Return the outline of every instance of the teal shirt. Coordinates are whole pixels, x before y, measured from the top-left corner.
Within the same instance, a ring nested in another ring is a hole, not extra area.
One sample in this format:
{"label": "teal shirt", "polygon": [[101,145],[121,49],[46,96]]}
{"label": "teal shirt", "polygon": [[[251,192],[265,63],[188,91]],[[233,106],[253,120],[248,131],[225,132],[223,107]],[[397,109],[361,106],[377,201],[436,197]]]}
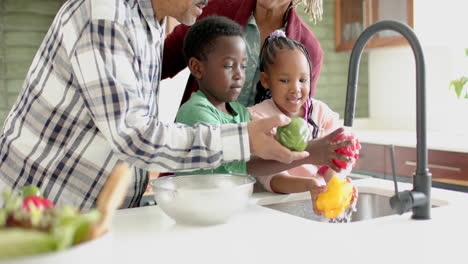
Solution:
{"label": "teal shirt", "polygon": [[[192,126],[197,123],[201,123],[213,125],[247,122],[250,122],[249,113],[246,107],[236,102],[231,102],[227,103],[227,107],[231,110],[232,114],[231,116],[215,108],[208,100],[202,91],[199,90],[192,94],[190,99],[179,108],[176,118],[176,122]],[[215,169],[194,171],[185,173],[177,173],[177,175],[188,174],[220,173],[239,174],[247,174],[246,162],[242,161],[225,163]]]}
{"label": "teal shirt", "polygon": [[261,40],[260,37],[260,33],[256,23],[255,18],[252,13],[245,27],[245,34],[247,53],[247,67],[245,73],[245,83],[237,100],[241,104],[248,107],[254,105],[255,101],[256,90],[256,86],[260,78],[259,64],[260,44]]}
{"label": "teal shirt", "polygon": [[[260,34],[255,18],[252,13],[246,24],[245,29],[245,36],[247,52],[247,66],[245,79],[245,83],[237,100],[241,104],[247,107],[251,106],[255,104],[255,97],[257,92],[256,88],[258,83],[260,79],[260,65],[259,58],[261,47],[260,48],[261,38]],[[281,29],[279,30],[285,31],[287,22]]]}

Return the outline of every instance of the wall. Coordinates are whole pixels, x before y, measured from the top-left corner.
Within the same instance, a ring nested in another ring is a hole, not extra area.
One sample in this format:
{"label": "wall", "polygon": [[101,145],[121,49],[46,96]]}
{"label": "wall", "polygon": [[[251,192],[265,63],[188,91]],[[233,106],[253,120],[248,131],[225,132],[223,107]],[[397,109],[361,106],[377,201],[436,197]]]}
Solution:
{"label": "wall", "polygon": [[42,0],[38,1],[28,0],[0,0],[0,125],[2,124],[9,110],[16,100],[18,94],[22,86],[23,81],[38,47],[41,42],[62,2],[61,0]]}
{"label": "wall", "polygon": [[[455,92],[448,90],[449,81],[468,74],[468,60],[464,55],[464,48],[468,48],[468,40],[466,16],[468,5],[466,1],[451,0],[445,1],[427,1],[415,0],[415,31],[419,38],[425,54],[426,68],[427,108],[427,128],[430,133],[441,134],[447,137],[466,134],[468,127],[467,115],[468,111],[468,99],[456,99]],[[401,48],[387,48],[372,50],[369,55],[369,92],[370,109],[369,128],[380,129],[415,130],[415,63],[410,47]]]}
{"label": "wall", "polygon": [[[10,109],[15,102],[22,87],[23,82],[30,65],[35,54],[56,13],[63,2],[62,0],[0,0],[0,128],[3,124],[4,120]],[[161,116],[161,120],[168,122],[172,122],[176,113],[188,75],[188,71],[185,71],[172,80],[165,80],[162,85],[161,91],[160,102],[161,106],[168,110],[168,114]]]}
{"label": "wall", "polygon": [[[38,1],[28,0],[0,0],[0,124],[2,124],[9,110],[14,103],[21,88],[25,76],[33,57],[62,1],[58,0],[42,0]],[[343,115],[347,77],[347,70],[350,52],[335,53],[334,48],[334,9],[333,0],[324,0],[324,15],[323,20],[315,25],[309,23],[311,30],[315,33],[321,44],[324,51],[324,63],[318,85],[316,97],[326,102],[336,111]],[[160,119],[169,122],[173,120],[179,104],[188,74],[187,70],[173,79],[164,81],[161,87],[160,106],[168,111]],[[356,117],[368,117],[368,98],[367,55],[363,54],[359,82],[358,100],[356,107]],[[299,13],[303,14],[303,7],[298,7]],[[309,22],[304,15],[304,21]]]}

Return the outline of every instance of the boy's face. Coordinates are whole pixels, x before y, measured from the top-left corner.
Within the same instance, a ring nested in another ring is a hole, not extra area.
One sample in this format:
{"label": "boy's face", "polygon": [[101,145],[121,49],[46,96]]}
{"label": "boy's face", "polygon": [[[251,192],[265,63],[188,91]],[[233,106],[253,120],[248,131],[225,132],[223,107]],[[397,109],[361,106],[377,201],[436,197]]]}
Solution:
{"label": "boy's face", "polygon": [[237,100],[245,81],[245,70],[247,61],[246,46],[243,38],[239,36],[221,36],[216,39],[212,50],[206,55],[206,59],[200,61],[199,74],[194,74],[198,80],[201,91],[202,90],[213,105],[217,105],[224,102],[231,102]]}
{"label": "boy's face", "polygon": [[272,98],[280,110],[286,115],[291,117],[304,115],[301,109],[302,107],[308,99],[310,91],[310,70],[308,61],[305,55],[298,49],[296,47],[293,51],[288,49],[278,51],[274,60],[274,64],[269,64],[267,72],[261,72],[261,81],[263,86],[271,91]]}

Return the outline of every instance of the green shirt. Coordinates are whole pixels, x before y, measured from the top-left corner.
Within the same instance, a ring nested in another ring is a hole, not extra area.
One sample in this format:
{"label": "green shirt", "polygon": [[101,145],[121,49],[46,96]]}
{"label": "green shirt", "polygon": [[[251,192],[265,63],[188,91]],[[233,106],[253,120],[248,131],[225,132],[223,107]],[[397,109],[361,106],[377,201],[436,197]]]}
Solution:
{"label": "green shirt", "polygon": [[[228,102],[226,107],[231,111],[232,115],[229,115],[215,108],[208,100],[202,91],[199,90],[192,94],[190,99],[179,108],[176,118],[176,122],[192,126],[197,123],[201,123],[213,125],[247,122],[250,122],[249,113],[246,107],[236,102]],[[185,173],[177,173],[177,175],[186,174],[220,173],[239,174],[247,174],[246,166],[246,162],[236,161],[234,162],[224,163],[218,168],[210,170],[201,170]]]}

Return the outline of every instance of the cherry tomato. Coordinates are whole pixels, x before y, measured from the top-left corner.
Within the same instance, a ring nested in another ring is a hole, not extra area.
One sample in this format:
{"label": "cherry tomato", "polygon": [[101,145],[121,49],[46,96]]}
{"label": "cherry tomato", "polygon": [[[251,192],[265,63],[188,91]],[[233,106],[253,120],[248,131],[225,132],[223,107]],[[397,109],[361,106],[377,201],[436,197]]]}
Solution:
{"label": "cherry tomato", "polygon": [[55,206],[54,205],[50,200],[36,196],[28,196],[28,197],[24,199],[21,207],[27,211],[30,211],[32,206],[33,206],[38,209],[41,210],[48,208],[52,208]]}

